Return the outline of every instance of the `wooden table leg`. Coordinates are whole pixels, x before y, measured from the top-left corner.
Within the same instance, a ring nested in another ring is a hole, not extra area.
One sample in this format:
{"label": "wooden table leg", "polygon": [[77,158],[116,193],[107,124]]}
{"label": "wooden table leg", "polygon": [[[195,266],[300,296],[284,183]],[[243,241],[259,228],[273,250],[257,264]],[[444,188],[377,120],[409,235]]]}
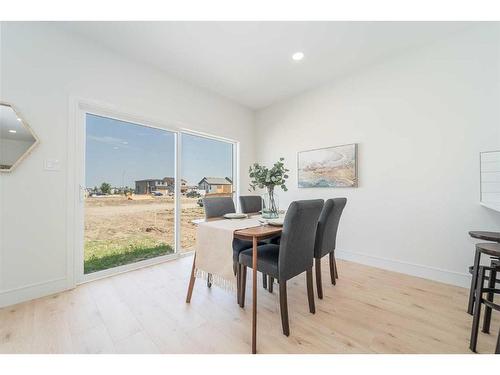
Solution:
{"label": "wooden table leg", "polygon": [[252,311],[252,354],[256,354],[256,350],[257,318],[257,238],[253,236],[253,251],[252,256],[253,280],[253,291],[252,302],[253,306]]}
{"label": "wooden table leg", "polygon": [[190,279],[188,289],[186,300],[186,303],[190,303],[191,298],[195,282],[195,264],[196,254],[195,254],[193,259],[193,263],[192,268]]}

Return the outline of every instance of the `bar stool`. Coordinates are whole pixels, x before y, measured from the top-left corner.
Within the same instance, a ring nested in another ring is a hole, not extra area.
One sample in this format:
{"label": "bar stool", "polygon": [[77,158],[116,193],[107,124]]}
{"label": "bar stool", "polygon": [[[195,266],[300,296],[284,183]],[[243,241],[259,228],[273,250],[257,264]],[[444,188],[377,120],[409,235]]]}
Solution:
{"label": "bar stool", "polygon": [[[482,246],[483,245],[495,245],[495,243],[482,243],[476,245],[475,257],[473,266],[468,269],[472,274],[470,290],[469,295],[468,307],[467,312],[471,315],[473,315],[474,303],[476,288],[478,284],[478,272],[481,261],[481,255],[484,254],[490,256],[491,261],[495,261],[500,259],[500,251],[498,247],[494,247]],[[470,231],[469,234],[471,237],[489,241],[497,242],[497,246],[500,242],[500,233],[496,232],[474,231]],[[485,278],[488,280],[489,276]]]}
{"label": "bar stool", "polygon": [[[479,266],[477,273],[478,275],[474,306],[474,316],[471,333],[470,348],[474,353],[476,350],[482,304],[486,306],[482,332],[489,333],[490,327],[492,310],[500,311],[500,304],[496,304],[493,302],[495,294],[500,294],[500,289],[496,289],[496,276],[497,272],[500,272],[500,261],[494,260],[491,266]],[[496,354],[500,354],[500,330],[499,332],[495,352]],[[485,289],[484,284],[486,271],[489,271],[489,276],[488,285]],[[500,244],[479,244],[482,245],[488,245],[499,250],[500,252]],[[487,292],[486,299],[482,296]]]}

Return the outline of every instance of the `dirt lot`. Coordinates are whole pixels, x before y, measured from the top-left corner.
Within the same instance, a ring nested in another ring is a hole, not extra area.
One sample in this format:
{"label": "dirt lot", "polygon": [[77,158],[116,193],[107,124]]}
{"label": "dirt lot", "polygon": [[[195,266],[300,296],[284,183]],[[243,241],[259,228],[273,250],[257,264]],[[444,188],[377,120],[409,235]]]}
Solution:
{"label": "dirt lot", "polygon": [[[123,243],[125,247],[127,243],[136,242],[146,242],[157,245],[169,245],[173,247],[174,241],[174,204],[173,197],[134,196],[132,201],[122,196],[104,196],[102,197],[90,197],[85,200],[85,246],[87,258],[87,249],[93,248],[94,256],[98,256],[100,243],[107,246]],[[191,249],[195,243],[195,227],[190,220],[204,217],[204,210],[196,204],[197,198],[183,198],[181,202],[182,213],[181,218],[181,244],[184,251]]]}

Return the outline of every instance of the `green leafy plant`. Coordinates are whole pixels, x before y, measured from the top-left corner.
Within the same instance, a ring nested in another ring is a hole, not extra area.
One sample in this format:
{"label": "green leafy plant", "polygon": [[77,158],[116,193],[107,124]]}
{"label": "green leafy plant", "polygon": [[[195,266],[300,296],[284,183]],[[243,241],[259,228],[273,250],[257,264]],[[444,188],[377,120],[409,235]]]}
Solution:
{"label": "green leafy plant", "polygon": [[101,192],[104,194],[110,194],[111,190],[111,185],[109,183],[103,182],[100,187]]}
{"label": "green leafy plant", "polygon": [[255,163],[249,168],[249,177],[251,178],[250,187],[252,192],[259,188],[261,189],[266,188],[269,195],[270,207],[262,209],[266,209],[277,216],[278,210],[275,200],[274,191],[275,187],[279,186],[282,190],[287,191],[286,182],[289,176],[286,173],[290,171],[284,166],[284,159],[282,156],[271,168]]}

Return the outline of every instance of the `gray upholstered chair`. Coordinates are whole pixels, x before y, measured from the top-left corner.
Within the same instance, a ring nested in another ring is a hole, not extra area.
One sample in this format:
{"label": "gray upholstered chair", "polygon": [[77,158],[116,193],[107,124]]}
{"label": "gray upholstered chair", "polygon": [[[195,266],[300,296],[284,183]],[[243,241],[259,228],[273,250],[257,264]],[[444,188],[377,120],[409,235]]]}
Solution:
{"label": "gray upholstered chair", "polygon": [[247,213],[245,214],[254,213],[258,213],[262,208],[262,199],[259,195],[256,195],[252,196],[241,196],[239,197],[241,209],[242,213]]}
{"label": "gray upholstered chair", "polygon": [[322,299],[323,297],[321,274],[321,261],[322,257],[328,254],[329,256],[330,274],[332,284],[335,285],[338,274],[334,251],[336,246],[336,238],[341,215],[347,202],[347,198],[337,198],[333,199],[328,199],[325,203],[318,221],[314,251],[316,279],[318,298]]}
{"label": "gray upholstered chair", "polygon": [[[280,307],[283,332],[287,337],[289,334],[289,328],[287,298],[287,280],[288,280],[306,271],[306,278],[310,313],[315,313],[312,273],[315,240],[318,220],[323,206],[323,200],[305,200],[292,202],[285,216],[280,245],[268,244],[262,245],[257,248],[258,255],[257,270],[266,274],[278,280],[279,286]],[[246,267],[252,267],[252,249],[241,251],[239,258],[240,292],[240,306],[244,307],[246,279]]]}
{"label": "gray upholstered chair", "polygon": [[236,213],[234,202],[232,197],[204,197],[203,200],[203,204],[205,211],[205,217],[206,219],[218,217],[221,217],[228,213]]}

